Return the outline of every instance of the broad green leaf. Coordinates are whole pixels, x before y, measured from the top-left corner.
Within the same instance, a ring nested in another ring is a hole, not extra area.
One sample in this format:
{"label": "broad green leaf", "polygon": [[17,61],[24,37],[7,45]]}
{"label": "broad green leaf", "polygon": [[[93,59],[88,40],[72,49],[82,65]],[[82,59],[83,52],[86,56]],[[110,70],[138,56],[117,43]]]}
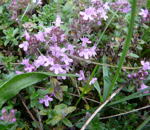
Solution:
{"label": "broad green leaf", "polygon": [[47,124],[51,124],[53,126],[57,124],[57,123],[63,119],[62,115],[57,115],[52,118],[54,119],[49,120],[49,118],[46,122]]}
{"label": "broad green leaf", "polygon": [[48,123],[46,124],[51,124],[52,126],[55,125],[60,121],[66,120],[62,123],[67,123],[64,125],[68,125],[66,126],[70,125],[71,127],[71,122],[68,121],[70,120],[66,121],[68,120],[64,118],[70,113],[72,112],[77,108],[73,106],[68,107],[66,104],[58,104],[60,105],[56,105],[52,111],[54,113],[55,113],[53,117],[49,118],[46,122]]}
{"label": "broad green leaf", "polygon": [[65,109],[65,114],[68,115],[68,114],[73,112],[74,110],[75,112],[76,107],[72,106],[68,107]]}
{"label": "broad green leaf", "polygon": [[71,121],[66,118],[65,117],[62,121],[66,126],[71,127],[73,126],[71,122]]}
{"label": "broad green leaf", "polygon": [[54,109],[56,112],[56,113],[61,114],[65,117],[66,116],[70,113],[71,113],[77,108],[73,106],[68,107],[67,105],[63,104],[58,104],[60,105],[56,105]]}
{"label": "broad green leaf", "polygon": [[6,82],[4,84],[0,85],[0,106],[1,108],[3,104],[9,99],[15,96],[23,89],[34,84],[39,82],[44,79],[50,76],[59,76],[76,77],[76,75],[70,74],[59,74],[57,75],[52,73],[44,72],[31,72],[33,73],[28,73],[17,75],[12,78]]}

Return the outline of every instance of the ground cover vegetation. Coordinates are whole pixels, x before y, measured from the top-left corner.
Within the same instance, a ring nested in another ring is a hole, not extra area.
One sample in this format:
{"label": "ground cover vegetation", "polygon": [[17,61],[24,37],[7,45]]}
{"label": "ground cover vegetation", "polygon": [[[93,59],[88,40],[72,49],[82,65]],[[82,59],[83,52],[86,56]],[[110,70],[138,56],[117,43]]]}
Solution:
{"label": "ground cover vegetation", "polygon": [[150,130],[150,117],[149,112],[150,104],[150,24],[150,0],[58,0],[1,0],[0,3],[0,130],[79,130],[146,130]]}

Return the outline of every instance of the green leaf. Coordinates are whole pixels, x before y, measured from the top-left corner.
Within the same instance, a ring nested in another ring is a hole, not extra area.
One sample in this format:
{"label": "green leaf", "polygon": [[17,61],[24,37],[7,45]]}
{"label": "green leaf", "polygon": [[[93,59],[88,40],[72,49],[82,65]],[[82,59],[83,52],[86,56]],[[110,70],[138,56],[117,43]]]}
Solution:
{"label": "green leaf", "polygon": [[60,85],[60,83],[57,79],[53,78],[51,78],[51,84],[53,88],[53,93],[54,93],[56,98],[60,101],[63,101],[63,91]]}
{"label": "green leaf", "polygon": [[129,53],[128,56],[134,58],[139,58],[139,56],[133,53]]}
{"label": "green leaf", "polygon": [[67,108],[66,108],[65,113],[67,116],[70,112],[71,114],[74,110],[75,112],[76,107],[72,106],[71,106]]}
{"label": "green leaf", "polygon": [[64,118],[62,121],[66,126],[71,127],[73,126],[71,122],[72,121],[67,120],[69,119]]}
{"label": "green leaf", "polygon": [[101,89],[99,84],[97,80],[94,84],[94,86],[98,93],[100,97],[100,101],[103,102],[103,97],[101,95]]}
{"label": "green leaf", "polygon": [[61,116],[63,115],[57,115],[52,118],[54,119],[49,120],[49,118],[46,122],[47,124],[51,124],[52,126],[56,125],[59,121],[61,121],[63,117]]}
{"label": "green leaf", "polygon": [[[105,101],[108,96],[109,92],[109,87],[111,84],[109,78],[109,70],[107,66],[103,66],[103,79],[104,85],[103,94],[103,98]],[[103,62],[105,65],[107,58],[106,56],[103,56]]]}
{"label": "green leaf", "polygon": [[0,107],[2,107],[2,106],[6,101],[15,96],[23,89],[34,84],[39,82],[44,79],[50,76],[59,76],[76,77],[76,75],[70,74],[59,74],[57,75],[52,73],[40,72],[31,72],[33,73],[28,73],[17,75],[12,78],[6,82],[4,84],[0,85]]}
{"label": "green leaf", "polygon": [[97,91],[100,96],[101,94],[101,90],[98,82],[96,81],[95,80],[94,86]]}

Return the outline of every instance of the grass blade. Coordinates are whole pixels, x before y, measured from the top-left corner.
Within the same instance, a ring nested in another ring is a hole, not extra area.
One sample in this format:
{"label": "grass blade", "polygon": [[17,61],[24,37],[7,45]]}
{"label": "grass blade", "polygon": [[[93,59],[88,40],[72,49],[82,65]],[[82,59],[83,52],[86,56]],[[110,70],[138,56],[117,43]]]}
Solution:
{"label": "grass blade", "polygon": [[144,93],[142,92],[147,90],[147,89],[140,92],[137,92],[126,97],[116,101],[109,103],[107,106],[115,105],[129,100],[142,97],[147,96],[149,96],[150,94],[150,93],[146,93],[142,94],[140,93]]}
{"label": "grass blade", "polygon": [[131,17],[129,26],[128,30],[128,34],[123,48],[122,54],[120,58],[117,70],[114,78],[113,79],[112,83],[109,89],[109,94],[111,94],[116,83],[120,74],[121,70],[122,67],[125,60],[125,58],[129,49],[131,42],[133,32],[135,19],[136,14],[137,0],[133,0],[132,7]]}

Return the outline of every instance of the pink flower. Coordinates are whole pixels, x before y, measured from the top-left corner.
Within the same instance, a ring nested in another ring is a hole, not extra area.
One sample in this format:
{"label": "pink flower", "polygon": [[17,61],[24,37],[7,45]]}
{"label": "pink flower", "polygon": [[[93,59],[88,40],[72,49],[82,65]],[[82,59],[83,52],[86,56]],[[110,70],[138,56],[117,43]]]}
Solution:
{"label": "pink flower", "polygon": [[46,57],[42,55],[38,57],[37,60],[34,61],[34,64],[36,68],[40,67],[40,66],[44,65],[45,61],[45,59]]}
{"label": "pink flower", "polygon": [[109,10],[110,10],[109,3],[107,2],[103,5],[104,9]]}
{"label": "pink flower", "polygon": [[50,69],[52,71],[56,74],[62,74],[67,72],[62,68],[63,67],[59,64],[55,64],[51,66]]}
{"label": "pink flower", "polygon": [[90,58],[89,54],[90,55],[89,49],[82,49],[79,53],[80,58],[81,57],[85,57],[83,58],[88,59]]}
{"label": "pink flower", "polygon": [[59,37],[61,37],[60,40],[62,42],[65,40],[66,36],[67,35],[63,34]]}
{"label": "pink flower", "polygon": [[23,59],[21,63],[23,65],[28,66],[29,64],[29,59]]}
{"label": "pink flower", "polygon": [[32,0],[32,2],[38,5],[41,5],[42,4],[42,0]]}
{"label": "pink flower", "polygon": [[84,10],[86,11],[82,12],[81,10],[80,15],[83,16],[83,20],[94,20],[94,16],[95,18],[97,16],[96,11],[94,7],[90,7]]}
{"label": "pink flower", "polygon": [[[118,0],[115,2],[111,3],[111,4],[114,9],[118,10],[123,13],[129,13],[127,12],[131,11],[131,6],[129,2],[127,1],[129,0]],[[117,7],[122,6],[119,8]]]}
{"label": "pink flower", "polygon": [[25,59],[20,63],[25,66],[24,70],[27,72],[31,72],[35,70],[35,67],[29,63],[29,59]]}
{"label": "pink flower", "polygon": [[33,65],[29,64],[28,66],[25,66],[24,70],[27,72],[32,72],[36,69],[35,68]]}
{"label": "pink flower", "polygon": [[26,41],[23,42],[23,43],[18,46],[21,48],[23,48],[24,51],[27,51],[29,46],[29,43]]}
{"label": "pink flower", "polygon": [[42,31],[38,32],[39,33],[35,34],[36,39],[41,42],[45,42],[44,32],[40,32]]}
{"label": "pink flower", "polygon": [[146,61],[148,62],[142,61],[141,60],[142,67],[143,65],[142,69],[145,70],[150,70],[150,62]]}
{"label": "pink flower", "polygon": [[146,18],[148,16],[149,12],[147,9],[141,9],[139,15],[143,17],[144,18]]}
{"label": "pink flower", "polygon": [[76,51],[74,50],[75,46],[74,45],[68,44],[66,48],[68,52],[69,50],[70,54],[72,54]]}
{"label": "pink flower", "polygon": [[94,45],[93,47],[89,48],[89,53],[90,51],[89,55],[90,57],[94,56],[92,57],[96,56],[96,46]]}
{"label": "pink flower", "polygon": [[52,46],[51,45],[50,50],[52,53],[52,55],[58,58],[61,56],[64,56],[64,52],[67,50],[64,48],[60,48],[59,46],[55,45],[56,46]]}
{"label": "pink flower", "polygon": [[79,55],[80,57],[84,57],[86,59],[92,58],[91,57],[96,55],[96,47],[94,46],[90,48],[86,48],[79,51]]}
{"label": "pink flower", "polygon": [[56,19],[55,23],[54,21],[56,27],[60,27],[61,23],[64,23],[61,21],[61,17],[59,16],[57,16]]}
{"label": "pink flower", "polygon": [[108,16],[107,17],[107,13],[101,6],[98,10],[97,8],[97,14],[98,14],[101,16],[99,17],[105,20],[107,20]]}
{"label": "pink flower", "polygon": [[91,78],[93,79],[89,82],[89,86],[90,85],[94,84],[97,80],[97,78]]}
{"label": "pink flower", "polygon": [[25,30],[24,35],[25,38],[28,42],[30,40],[30,36],[28,32]]}
{"label": "pink flower", "polygon": [[57,36],[54,34],[52,34],[51,41],[53,42],[57,42]]}
{"label": "pink flower", "polygon": [[44,98],[39,99],[39,103],[44,104],[47,108],[49,106],[49,102],[53,101],[53,98],[52,98],[47,95],[46,94]]}
{"label": "pink flower", "polygon": [[78,80],[81,81],[81,80],[85,80],[85,78],[83,70],[80,70],[78,75],[78,73],[75,75],[79,76]]}
{"label": "pink flower", "polygon": [[[146,86],[143,82],[138,90],[143,90],[149,87],[150,86]],[[149,93],[149,91],[144,91],[144,93]]]}
{"label": "pink flower", "polygon": [[44,29],[45,30],[44,33],[46,35],[51,33],[52,29],[52,27],[49,27]]}
{"label": "pink flower", "polygon": [[46,67],[50,65],[54,65],[54,59],[49,56],[47,57],[45,57],[44,62],[45,60],[44,66],[46,66]]}
{"label": "pink flower", "polygon": [[64,55],[61,59],[61,61],[65,63],[67,65],[68,65],[74,61],[71,59],[66,55]]}
{"label": "pink flower", "polygon": [[89,45],[91,42],[88,38],[84,37],[82,39],[81,37],[82,45],[82,46],[86,46],[87,42]]}
{"label": "pink flower", "polygon": [[22,74],[24,72],[19,71],[15,71],[16,74]]}

